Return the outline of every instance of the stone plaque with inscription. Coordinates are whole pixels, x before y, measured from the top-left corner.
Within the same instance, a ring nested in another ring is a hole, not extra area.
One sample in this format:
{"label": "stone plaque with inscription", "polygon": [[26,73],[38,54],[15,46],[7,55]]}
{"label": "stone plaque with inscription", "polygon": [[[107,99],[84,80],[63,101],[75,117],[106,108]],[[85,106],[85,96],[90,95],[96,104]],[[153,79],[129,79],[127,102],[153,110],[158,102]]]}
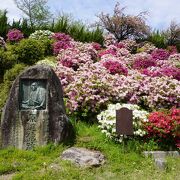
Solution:
{"label": "stone plaque with inscription", "polygon": [[127,108],[121,108],[120,110],[116,110],[116,130],[117,134],[122,135],[133,135],[133,123],[132,116],[133,118],[132,110],[130,110]]}
{"label": "stone plaque with inscription", "polygon": [[45,145],[49,142],[58,143],[66,141],[69,139],[73,138],[74,132],[73,128],[69,120],[66,115],[65,110],[63,99],[63,94],[61,84],[59,79],[54,72],[49,66],[41,65],[37,65],[29,68],[19,75],[13,84],[10,93],[9,97],[4,108],[1,122],[0,131],[0,141],[2,147],[12,146],[16,147],[20,149],[31,149],[36,146],[40,146]]}

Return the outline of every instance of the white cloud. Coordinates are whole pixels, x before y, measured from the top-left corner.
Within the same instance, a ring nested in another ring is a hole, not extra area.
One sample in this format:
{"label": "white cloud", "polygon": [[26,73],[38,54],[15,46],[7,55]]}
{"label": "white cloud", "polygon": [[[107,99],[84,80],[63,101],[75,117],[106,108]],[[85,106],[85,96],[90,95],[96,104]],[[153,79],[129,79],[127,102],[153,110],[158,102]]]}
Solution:
{"label": "white cloud", "polygon": [[[148,23],[151,27],[160,29],[168,27],[172,19],[173,20],[180,21],[179,19],[180,15],[180,0],[132,0],[121,0],[122,7],[127,6],[126,12],[130,14],[137,14],[142,11],[149,11]],[[71,13],[75,19],[81,19],[85,22],[94,22],[96,19],[96,15],[103,11],[103,12],[112,13],[113,11],[114,6],[117,1],[118,0],[62,0],[49,0],[49,5],[52,11],[56,12],[56,11],[68,13]],[[17,19],[22,17],[22,14],[20,10],[19,11],[15,4],[13,0],[0,0],[0,9],[7,9],[8,13],[9,19]]]}

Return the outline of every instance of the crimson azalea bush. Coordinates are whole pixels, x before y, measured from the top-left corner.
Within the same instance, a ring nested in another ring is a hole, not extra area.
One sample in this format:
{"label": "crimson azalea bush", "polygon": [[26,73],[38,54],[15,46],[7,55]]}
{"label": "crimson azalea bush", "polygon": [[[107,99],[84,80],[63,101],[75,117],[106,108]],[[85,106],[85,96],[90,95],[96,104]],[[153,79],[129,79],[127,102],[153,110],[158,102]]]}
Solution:
{"label": "crimson azalea bush", "polygon": [[149,114],[148,121],[146,122],[144,122],[144,127],[147,132],[149,138],[153,138],[158,141],[161,145],[164,145],[168,143],[169,146],[176,145],[179,149],[180,147],[180,109],[172,108],[168,113],[160,112],[153,112]]}
{"label": "crimson azalea bush", "polygon": [[22,38],[23,40],[23,36],[24,37],[22,32],[20,30],[16,29],[12,29],[8,31],[7,35],[7,39],[8,41],[14,43],[12,42],[17,42],[21,40]]}

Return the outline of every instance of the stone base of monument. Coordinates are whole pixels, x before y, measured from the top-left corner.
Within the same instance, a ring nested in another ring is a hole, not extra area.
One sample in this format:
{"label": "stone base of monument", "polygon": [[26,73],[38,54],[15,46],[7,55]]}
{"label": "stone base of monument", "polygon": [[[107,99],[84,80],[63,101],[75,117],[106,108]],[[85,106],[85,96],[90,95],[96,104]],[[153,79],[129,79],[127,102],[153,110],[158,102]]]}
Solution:
{"label": "stone base of monument", "polygon": [[104,155],[100,152],[98,151],[94,151],[83,148],[79,148],[73,147],[66,150],[62,153],[61,158],[64,160],[68,160],[72,162],[76,165],[82,167],[96,167],[101,165],[104,164],[105,160],[105,159]]}
{"label": "stone base of monument", "polygon": [[153,158],[156,166],[157,167],[162,170],[164,170],[165,169],[167,164],[166,157],[169,156],[176,157],[174,158],[180,157],[180,153],[177,151],[144,151],[143,153],[145,157],[148,157],[149,156]]}

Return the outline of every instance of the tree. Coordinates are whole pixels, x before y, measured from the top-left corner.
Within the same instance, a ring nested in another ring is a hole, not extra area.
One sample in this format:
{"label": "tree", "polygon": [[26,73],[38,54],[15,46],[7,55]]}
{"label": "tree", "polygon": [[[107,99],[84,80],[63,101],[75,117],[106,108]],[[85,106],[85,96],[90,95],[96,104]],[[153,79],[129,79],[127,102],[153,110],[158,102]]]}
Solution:
{"label": "tree", "polygon": [[8,21],[7,14],[7,10],[0,10],[0,36],[1,36],[5,38],[8,31],[9,26]]}
{"label": "tree", "polygon": [[138,38],[142,38],[147,36],[150,31],[150,30],[149,26],[146,25],[145,20],[145,15],[147,14],[146,12],[142,12],[138,15],[135,16],[131,15],[126,15],[124,12],[125,8],[120,8],[120,4],[118,2],[115,6],[113,15],[111,17],[109,14],[105,14],[102,12],[101,14],[97,16],[99,18],[99,22],[96,24],[102,27],[104,29],[113,34],[118,41],[130,38],[134,38],[134,39]]}
{"label": "tree", "polygon": [[178,43],[179,45],[180,41],[180,24],[179,24],[174,21],[172,21],[168,29],[164,32],[163,33],[167,40],[167,43],[170,45],[176,45]]}
{"label": "tree", "polygon": [[49,7],[47,5],[48,0],[14,0],[14,1],[17,6],[27,17],[29,21],[31,27],[35,26],[33,25],[39,26],[46,25],[50,19],[51,15],[50,10],[49,12]]}

